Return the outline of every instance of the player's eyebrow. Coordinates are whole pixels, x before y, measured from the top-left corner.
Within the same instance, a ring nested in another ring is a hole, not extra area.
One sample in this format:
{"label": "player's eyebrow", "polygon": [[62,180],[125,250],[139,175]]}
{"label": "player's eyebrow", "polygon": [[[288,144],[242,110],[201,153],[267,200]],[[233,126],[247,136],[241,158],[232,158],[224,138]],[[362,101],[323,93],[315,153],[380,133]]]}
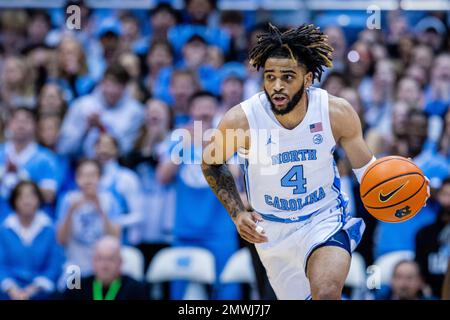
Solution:
{"label": "player's eyebrow", "polygon": [[291,70],[281,70],[282,73],[287,74],[289,73],[292,74],[296,75],[297,73],[295,71]]}
{"label": "player's eyebrow", "polygon": [[[296,75],[297,73],[294,71],[289,69],[287,70],[280,70],[281,73],[288,74],[288,73]],[[271,69],[267,69],[263,72],[266,73],[275,72],[275,70]]]}

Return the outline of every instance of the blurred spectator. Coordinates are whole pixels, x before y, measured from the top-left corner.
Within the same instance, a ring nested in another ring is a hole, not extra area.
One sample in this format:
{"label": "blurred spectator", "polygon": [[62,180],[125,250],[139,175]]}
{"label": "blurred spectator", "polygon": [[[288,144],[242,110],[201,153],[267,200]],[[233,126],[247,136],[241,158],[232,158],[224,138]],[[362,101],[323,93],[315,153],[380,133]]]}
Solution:
{"label": "blurred spectator", "polygon": [[61,124],[61,117],[57,114],[47,113],[49,114],[43,114],[39,116],[37,126],[37,139],[40,144],[45,147],[55,152],[56,145],[58,140],[59,132]]}
{"label": "blurred spectator", "polygon": [[141,225],[141,242],[137,247],[142,251],[145,261],[144,270],[146,271],[154,255],[161,249],[167,247],[172,243],[173,237],[173,226],[175,203],[173,184],[162,185],[157,179],[156,174],[156,169],[159,163],[167,156],[170,143],[169,138],[169,133],[173,126],[173,121],[172,112],[169,106],[162,101],[154,99],[150,99],[147,103],[145,114],[145,121],[141,129],[140,135],[133,150],[126,158],[122,159],[122,163],[127,166],[136,171],[140,179],[142,196],[142,207],[143,221]]}
{"label": "blurred spectator", "polygon": [[194,93],[200,88],[197,78],[195,74],[187,70],[177,70],[173,72],[171,77],[169,90],[171,96],[173,100],[172,107],[174,111],[175,123],[175,127],[177,127],[187,123],[189,120],[189,100]]}
{"label": "blurred spectator", "polygon": [[42,200],[42,196],[36,184],[28,181],[23,181],[18,184],[12,192],[10,200],[13,211],[5,220],[0,227],[0,299],[23,300],[38,300],[50,298],[55,289],[56,282],[62,271],[62,266],[64,258],[62,248],[56,244],[55,231],[52,222],[46,214],[39,210]]}
{"label": "blurred spectator", "polygon": [[427,145],[429,120],[427,114],[422,111],[412,109],[408,115],[408,119],[407,128],[414,128],[414,130],[407,130],[406,135],[408,146],[408,153],[410,157],[414,159],[420,155],[425,150],[429,149],[429,145]]}
{"label": "blurred spectator", "polygon": [[342,73],[336,71],[332,71],[327,74],[327,76],[322,85],[321,88],[328,91],[328,93],[332,95],[337,96],[341,90],[349,85],[348,81]]}
{"label": "blurred spectator", "polygon": [[100,132],[107,132],[118,140],[120,153],[124,154],[130,151],[134,143],[141,123],[142,123],[143,109],[141,104],[133,98],[126,89],[129,80],[129,76],[125,69],[118,64],[109,67],[105,73],[103,80],[93,93],[76,100],[71,106],[64,120],[61,132],[61,137],[58,146],[58,151],[63,154],[68,154],[72,156],[78,156],[82,154],[92,156],[95,142]]}
{"label": "blurred spectator", "polygon": [[366,141],[373,153],[377,156],[385,156],[389,154],[395,154],[407,157],[409,156],[408,145],[407,141],[408,123],[409,114],[412,108],[405,102],[398,101],[393,106],[393,108],[390,126],[387,131],[383,131],[378,128],[373,128],[368,131],[366,135]]}
{"label": "blurred spectator", "polygon": [[381,126],[385,125],[390,116],[390,115],[395,97],[395,85],[397,74],[394,62],[388,59],[378,60],[375,66],[375,71],[372,79],[360,92],[364,105],[366,109],[365,114],[365,118],[369,126]]}
{"label": "blurred spectator", "polygon": [[246,78],[246,70],[240,63],[234,62],[229,62],[222,67],[221,72],[221,90],[220,101],[221,105],[216,117],[218,120],[231,108],[241,103],[244,99],[244,85]]}
{"label": "blurred spectator", "polygon": [[432,70],[431,68],[430,84],[425,91],[425,110],[430,114],[443,115],[447,110],[450,104],[450,53],[444,53],[437,56],[434,60]]}
{"label": "blurred spectator", "polygon": [[56,176],[58,183],[58,193],[61,194],[68,190],[75,188],[75,180],[71,162],[67,156],[56,153],[57,142],[58,142],[62,120],[58,114],[50,113],[43,113],[38,117],[37,132],[37,139],[40,145],[54,152],[58,164]]}
{"label": "blurred spectator", "polygon": [[2,47],[5,52],[5,56],[10,56],[18,54],[27,44],[27,38],[26,36],[28,20],[28,15],[25,10],[19,9],[3,9],[0,14],[0,18],[1,40]]}
{"label": "blurred spectator", "polygon": [[442,155],[450,164],[450,107],[446,112],[443,119],[444,123],[443,124],[443,128],[440,140],[438,143],[438,151],[440,155]]}
{"label": "blurred spectator", "polygon": [[434,55],[433,51],[429,46],[423,45],[418,45],[413,48],[411,65],[417,65],[421,67],[428,72],[431,70],[432,62],[433,64]]}
{"label": "blurred spectator", "polygon": [[[46,45],[53,47],[57,47],[62,39],[66,37],[75,38],[82,46],[84,50],[87,62],[89,74],[96,82],[99,78],[100,79],[105,69],[105,65],[102,59],[103,49],[96,36],[96,32],[99,28],[98,21],[93,13],[93,10],[87,6],[86,1],[82,0],[67,0],[59,13],[60,20],[53,15],[54,20],[59,20],[60,23],[58,27],[52,30],[46,37]],[[69,28],[66,22],[69,21],[73,22],[73,8],[69,8],[74,5],[80,9],[79,21],[75,21],[80,23],[79,28]]]}
{"label": "blurred spectator", "polygon": [[396,97],[397,101],[402,101],[408,103],[412,107],[416,109],[423,109],[423,96],[421,88],[419,83],[415,79],[407,77],[403,77],[397,82]]}
{"label": "blurred spectator", "polygon": [[5,125],[6,125],[5,121],[5,117],[4,113],[0,111],[0,144],[3,144],[5,141],[5,135],[4,137],[5,131]]}
{"label": "blurred spectator", "polygon": [[[403,36],[399,41],[397,48],[399,58],[402,63],[403,66],[415,66],[415,65],[411,63],[413,51],[415,47],[417,44],[415,38],[410,34]],[[388,53],[389,56],[389,50],[387,53]]]}
{"label": "blurred spectator", "polygon": [[75,265],[79,266],[82,274],[87,275],[92,273],[92,261],[93,247],[96,241],[105,235],[120,236],[120,227],[115,221],[121,216],[120,212],[120,208],[114,197],[110,192],[101,190],[99,188],[101,173],[101,168],[99,162],[92,160],[83,160],[77,165],[76,176],[76,181],[78,189],[65,194],[61,200],[58,208],[57,235],[58,242],[64,246],[67,260],[67,265]]}
{"label": "blurred spectator", "polygon": [[99,137],[95,146],[95,159],[98,160],[102,167],[102,173],[100,183],[101,188],[108,191],[115,197],[120,209],[121,217],[114,221],[120,225],[123,232],[124,240],[125,244],[137,244],[140,236],[138,228],[143,218],[142,211],[142,198],[141,187],[138,176],[131,170],[118,164],[118,143],[113,137],[103,132]]}
{"label": "blurred spectator", "polygon": [[231,41],[230,47],[231,45],[230,51],[227,56],[227,61],[244,61],[248,54],[248,42],[247,35],[244,24],[244,15],[239,11],[231,10],[227,11],[222,11],[220,15],[220,27],[224,30],[230,35]]}
{"label": "blurred spectator", "polygon": [[442,300],[450,300],[450,257],[448,260],[448,265],[447,270],[443,284],[442,291]]}
{"label": "blurred spectator", "polygon": [[149,98],[150,94],[145,86],[141,72],[141,62],[139,58],[136,54],[129,52],[124,52],[119,57],[119,62],[127,71],[130,76],[130,80],[128,84],[128,91],[131,93],[132,97],[141,103],[145,103]]}
{"label": "blurred spectator", "polygon": [[47,114],[53,114],[57,115],[62,118],[64,117],[67,110],[67,106],[63,91],[59,85],[53,82],[48,82],[50,83],[45,84],[40,91],[38,99],[38,103],[37,107],[38,115]]}
{"label": "blurred spectator", "polygon": [[46,37],[51,29],[51,19],[47,12],[43,10],[34,10],[30,12],[29,21],[27,25],[27,42],[28,46],[33,45],[44,45]]}
{"label": "blurred spectator", "polygon": [[150,13],[151,37],[152,40],[155,41],[167,40],[167,33],[169,29],[177,24],[179,20],[178,12],[169,4],[165,3],[159,3]]}
{"label": "blurred spectator", "polygon": [[172,65],[174,59],[173,54],[173,50],[171,44],[166,40],[156,40],[151,44],[146,57],[146,62],[148,70],[148,74],[146,82],[146,85],[149,91],[152,92],[161,70]]}
{"label": "blurred spectator", "polygon": [[21,51],[21,57],[26,61],[28,69],[32,72],[35,92],[38,93],[42,86],[46,83],[48,78],[51,73],[56,73],[56,69],[57,65],[55,62],[57,61],[56,56],[56,49],[52,48],[45,44],[36,44],[28,46]]}
{"label": "blurred spectator", "polygon": [[218,93],[218,85],[219,85],[215,70],[211,66],[204,64],[207,60],[208,54],[208,44],[204,37],[200,35],[194,35],[189,38],[182,48],[182,60],[179,66],[186,69],[190,70],[196,73],[203,89],[213,91],[214,93]]}
{"label": "blurred spectator", "polygon": [[430,284],[433,293],[436,297],[441,295],[442,285],[447,268],[447,264],[449,256],[448,245],[450,241],[450,178],[446,178],[442,183],[442,185],[437,194],[437,200],[439,205],[438,218],[434,223],[426,226],[419,230],[416,237],[416,260],[422,268],[426,282]]}
{"label": "blurred spectator", "polygon": [[[217,280],[221,273],[227,260],[238,248],[238,239],[234,224],[229,217],[226,211],[208,185],[201,171],[202,140],[194,137],[194,124],[190,122],[186,127],[190,135],[188,140],[184,139],[172,148],[170,156],[163,162],[158,165],[157,174],[159,180],[164,184],[174,181],[176,193],[175,207],[174,246],[198,246],[210,250],[215,256]],[[215,96],[207,92],[197,92],[190,100],[190,112],[192,121],[202,121],[202,131],[195,134],[202,134],[212,127],[213,118],[218,108],[218,102]],[[216,283],[213,299],[240,299],[239,285],[220,285]],[[180,300],[183,296],[187,285],[183,282],[175,282],[171,289],[172,298]],[[183,148],[178,153],[173,149],[178,146]],[[184,160],[180,165],[176,158]]]}
{"label": "blurred spectator", "polygon": [[121,15],[120,20],[122,28],[121,36],[120,40],[121,52],[133,52],[137,54],[141,54],[145,52],[145,40],[141,34],[139,22],[136,16],[129,12],[124,13],[126,14]]}
{"label": "blurred spectator", "polygon": [[444,44],[444,39],[446,39],[446,27],[442,21],[435,17],[428,16],[419,21],[415,27],[415,31],[419,42],[420,43],[430,46],[435,52],[439,52],[442,48]]}
{"label": "blurred spectator", "polygon": [[216,10],[216,4],[217,0],[185,0],[186,10],[182,12],[186,15],[184,15],[184,23],[191,24],[198,24],[207,26],[209,28],[217,28],[219,23],[219,18],[218,14]]}
{"label": "blurred spectator", "polygon": [[63,300],[149,300],[149,290],[145,284],[137,281],[130,277],[121,273],[122,262],[120,241],[116,238],[111,236],[104,236],[96,242],[93,257],[93,275],[82,278],[80,285],[81,289],[66,289],[63,295]]}
{"label": "blurred spectator", "polygon": [[386,38],[388,45],[395,45],[408,33],[409,29],[409,22],[407,16],[399,10],[388,11],[388,33]]}
{"label": "blurred spectator", "polygon": [[357,88],[361,95],[361,98],[365,101],[367,96],[371,95],[370,89],[366,90],[364,87],[368,85],[369,80],[373,73],[373,67],[374,63],[373,58],[369,49],[365,43],[359,42],[355,42],[350,49],[347,55],[347,73],[353,87]]}
{"label": "blurred spectator", "polygon": [[444,178],[446,178],[450,173],[450,163],[449,159],[450,149],[450,111],[447,111],[444,121],[443,130],[440,138],[438,142],[430,141],[428,143],[428,149],[421,153],[421,155],[415,158],[415,161],[421,168],[430,180],[430,188],[439,188]]}
{"label": "blurred spectator", "polygon": [[[37,183],[43,195],[43,204],[52,205],[58,190],[57,174],[59,167],[54,154],[49,150],[37,144],[35,135],[36,127],[36,116],[34,111],[23,107],[14,109],[8,124],[8,138],[6,142],[0,146],[0,169],[1,167],[0,182],[1,193],[0,202],[0,212],[5,215],[10,210],[7,201],[11,191],[20,180],[31,180]],[[53,215],[50,207],[46,207],[47,214]]]}
{"label": "blurred spectator", "polygon": [[120,20],[114,17],[108,16],[100,21],[96,29],[96,35],[100,46],[93,48],[96,60],[89,64],[90,70],[96,80],[99,75],[101,77],[106,69],[117,61],[118,57],[122,51],[120,38],[123,32]]}
{"label": "blurred spectator", "polygon": [[328,37],[329,44],[333,47],[333,71],[342,72],[345,70],[347,43],[344,32],[341,27],[335,26],[330,26],[325,29],[324,32]]}
{"label": "blurred spectator", "polygon": [[207,49],[207,59],[206,64],[214,68],[215,69],[220,69],[223,65],[225,61],[224,53],[220,47],[212,45],[209,45]]}
{"label": "blurred spectator", "polygon": [[90,93],[95,85],[94,81],[88,73],[88,68],[86,58],[81,43],[73,37],[64,37],[61,41],[57,49],[57,73],[53,80],[58,82],[64,92],[64,97],[66,101],[70,102],[79,97]]}
{"label": "blurred spectator", "polygon": [[391,287],[388,296],[384,297],[379,297],[379,299],[400,300],[428,300],[433,298],[429,296],[425,296],[423,292],[425,285],[423,281],[419,266],[416,262],[412,261],[399,261],[394,268],[392,277],[391,282]]}
{"label": "blurred spectator", "polygon": [[427,73],[425,69],[418,65],[412,64],[404,71],[404,76],[410,78],[414,79],[419,85],[421,91],[423,87],[424,88],[428,80]]}
{"label": "blurred spectator", "polygon": [[[383,34],[377,29],[364,29],[358,33],[358,41],[359,41],[366,44],[369,48],[370,49],[372,49],[374,45],[383,43]],[[374,60],[377,61],[377,59]]]}
{"label": "blurred spectator", "polygon": [[12,108],[20,106],[24,106],[30,108],[35,108],[34,85],[34,75],[32,70],[28,66],[25,60],[19,56],[12,56],[5,59],[1,75],[1,98],[2,102],[6,108]]}

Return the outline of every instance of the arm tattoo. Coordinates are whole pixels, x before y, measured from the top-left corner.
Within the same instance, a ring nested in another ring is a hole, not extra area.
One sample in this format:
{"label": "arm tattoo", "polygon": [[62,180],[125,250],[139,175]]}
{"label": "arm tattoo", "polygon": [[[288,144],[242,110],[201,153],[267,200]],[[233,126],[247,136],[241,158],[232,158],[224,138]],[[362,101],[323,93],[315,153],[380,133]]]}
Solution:
{"label": "arm tattoo", "polygon": [[205,177],[208,183],[218,198],[224,206],[230,215],[233,219],[237,217],[238,213],[245,210],[243,203],[237,190],[235,182],[233,177],[231,173],[226,164],[214,165],[202,164],[202,170]]}

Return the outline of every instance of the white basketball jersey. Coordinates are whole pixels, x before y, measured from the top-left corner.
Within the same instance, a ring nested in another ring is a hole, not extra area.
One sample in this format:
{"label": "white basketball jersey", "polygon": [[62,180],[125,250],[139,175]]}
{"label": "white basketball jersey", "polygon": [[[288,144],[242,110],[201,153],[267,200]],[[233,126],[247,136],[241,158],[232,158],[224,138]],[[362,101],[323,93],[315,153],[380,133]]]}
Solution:
{"label": "white basketball jersey", "polygon": [[346,203],[340,189],[340,177],[333,156],[335,142],[330,125],[328,102],[328,93],[324,90],[317,88],[309,88],[306,92],[308,96],[308,106],[306,114],[301,123],[292,130],[284,128],[278,121],[272,111],[267,97],[264,92],[260,92],[241,103],[242,108],[246,115],[250,128],[250,148],[245,155],[240,150],[239,154],[244,172],[247,194],[250,205],[256,212],[281,218],[293,219],[300,216],[305,216],[334,207],[345,207]]}

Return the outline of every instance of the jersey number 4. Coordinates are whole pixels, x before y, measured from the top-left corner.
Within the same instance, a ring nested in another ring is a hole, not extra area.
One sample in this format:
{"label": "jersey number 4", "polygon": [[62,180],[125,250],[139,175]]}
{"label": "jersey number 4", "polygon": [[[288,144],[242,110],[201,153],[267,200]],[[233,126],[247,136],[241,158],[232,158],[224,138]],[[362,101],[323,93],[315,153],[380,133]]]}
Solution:
{"label": "jersey number 4", "polygon": [[284,187],[295,187],[293,190],[293,194],[301,194],[306,193],[306,184],[307,180],[304,178],[303,173],[303,165],[296,165],[291,168],[281,180],[281,186]]}

